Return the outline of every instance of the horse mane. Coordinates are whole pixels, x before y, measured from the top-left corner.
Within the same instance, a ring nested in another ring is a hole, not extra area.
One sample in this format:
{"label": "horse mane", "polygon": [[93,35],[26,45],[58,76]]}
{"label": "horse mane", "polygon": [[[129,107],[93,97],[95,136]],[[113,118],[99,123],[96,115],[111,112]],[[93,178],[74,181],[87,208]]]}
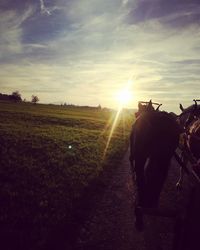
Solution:
{"label": "horse mane", "polygon": [[[160,113],[159,107],[163,104],[160,104],[152,102],[152,100],[148,101],[150,102],[146,102],[140,101],[138,103],[138,111],[135,113],[135,117],[138,118],[138,115],[139,117],[142,113],[149,112],[159,111]],[[158,105],[156,109],[155,109],[153,105]]]}
{"label": "horse mane", "polygon": [[[189,114],[195,111],[195,104],[193,104],[189,106],[183,110],[179,116],[180,117],[186,114]],[[200,105],[199,103],[196,107],[196,111],[200,117]]]}

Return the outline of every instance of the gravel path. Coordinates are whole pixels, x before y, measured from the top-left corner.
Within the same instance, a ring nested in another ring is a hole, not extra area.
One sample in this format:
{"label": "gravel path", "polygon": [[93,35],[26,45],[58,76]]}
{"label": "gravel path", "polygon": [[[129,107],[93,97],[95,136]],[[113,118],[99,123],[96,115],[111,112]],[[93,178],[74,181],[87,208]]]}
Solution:
{"label": "gravel path", "polygon": [[[148,215],[144,215],[145,228],[143,232],[138,232],[135,228],[134,223],[135,219],[134,212],[135,184],[132,180],[131,172],[128,157],[130,152],[127,152],[123,160],[117,170],[103,196],[96,205],[96,209],[90,217],[85,223],[81,230],[76,247],[77,250],[88,250],[92,249],[99,250],[154,250],[159,249],[168,250],[172,250],[173,232],[174,220],[170,218],[157,217]],[[187,178],[185,178],[183,189],[181,193],[177,192],[175,185],[179,174],[179,169],[174,159],[172,159],[169,173],[160,200],[160,207],[171,209],[179,209],[184,207],[186,203],[188,195],[189,185]],[[160,245],[160,249],[156,247]]]}

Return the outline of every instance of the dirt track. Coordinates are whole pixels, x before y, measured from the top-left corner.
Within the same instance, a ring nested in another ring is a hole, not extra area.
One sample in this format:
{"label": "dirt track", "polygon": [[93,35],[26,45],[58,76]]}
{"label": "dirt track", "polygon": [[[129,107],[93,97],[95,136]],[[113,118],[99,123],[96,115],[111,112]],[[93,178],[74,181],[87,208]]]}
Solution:
{"label": "dirt track", "polygon": [[[143,232],[138,232],[135,228],[134,224],[135,218],[134,213],[135,183],[133,183],[128,159],[129,153],[127,152],[121,164],[112,178],[109,186],[102,197],[97,204],[96,209],[81,229],[77,244],[75,249],[86,250],[94,249],[97,250],[154,250],[159,249],[168,250],[172,249],[174,219],[159,217],[144,215],[145,228]],[[169,209],[183,208],[187,201],[189,186],[187,178],[185,178],[183,189],[181,193],[177,192],[175,185],[179,174],[179,169],[174,159],[172,159],[168,177],[161,195],[160,206]]]}

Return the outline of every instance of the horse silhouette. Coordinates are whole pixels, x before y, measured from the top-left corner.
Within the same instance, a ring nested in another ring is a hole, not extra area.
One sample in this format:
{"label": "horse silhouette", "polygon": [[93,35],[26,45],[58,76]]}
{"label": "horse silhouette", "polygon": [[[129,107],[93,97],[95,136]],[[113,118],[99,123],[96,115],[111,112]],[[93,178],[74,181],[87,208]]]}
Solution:
{"label": "horse silhouette", "polygon": [[[182,144],[180,145],[182,152],[182,160],[186,166],[189,160],[190,161],[196,169],[197,172],[200,177],[200,105],[196,104],[198,100],[194,100],[194,104],[184,109],[182,105],[180,104],[181,113],[178,117],[177,120],[180,125],[182,132]],[[180,176],[179,180],[177,184],[178,187],[181,187],[183,179],[183,172],[181,167],[180,172]]]}
{"label": "horse silhouette", "polygon": [[182,112],[179,116],[178,119],[179,123],[182,128],[184,133],[185,133],[185,140],[186,145],[185,145],[190,152],[196,159],[197,161],[200,157],[200,105],[196,104],[198,100],[194,100],[195,104],[192,105],[185,109],[184,109],[182,105],[180,103],[180,108]]}
{"label": "horse silhouette", "polygon": [[180,129],[173,115],[166,112],[149,108],[152,104],[150,101],[146,106],[146,110],[143,106],[141,113],[139,108],[139,113],[137,113],[137,119],[133,125],[130,137],[130,162],[134,173],[135,173],[137,189],[137,202],[135,211],[136,215],[136,225],[138,229],[142,229],[143,226],[142,215],[137,213],[137,207],[154,208],[158,206],[160,194],[167,175],[171,159],[176,148],[177,148],[179,140]]}

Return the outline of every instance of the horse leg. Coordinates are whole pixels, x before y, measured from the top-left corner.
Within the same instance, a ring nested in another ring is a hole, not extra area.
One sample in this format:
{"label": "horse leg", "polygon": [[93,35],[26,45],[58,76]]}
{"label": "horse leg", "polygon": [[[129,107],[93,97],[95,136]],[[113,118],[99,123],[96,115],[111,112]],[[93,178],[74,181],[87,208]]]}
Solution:
{"label": "horse leg", "polygon": [[143,232],[144,226],[143,217],[143,213],[141,209],[141,207],[137,206],[135,208],[135,219],[136,217],[135,222],[135,226],[137,230],[141,232],[142,230]]}
{"label": "horse leg", "polygon": [[179,178],[176,184],[176,187],[178,191],[181,191],[182,187],[183,179],[183,170],[181,166],[180,165],[179,172]]}
{"label": "horse leg", "polygon": [[144,204],[145,196],[145,192],[144,173],[144,168],[146,160],[146,158],[144,157],[137,158],[136,156],[135,163],[135,173],[137,189],[137,193],[135,209],[135,216],[136,218],[135,225],[138,231],[142,231],[144,227],[143,218],[143,214],[141,208]]}
{"label": "horse leg", "polygon": [[170,161],[170,157],[152,156],[146,169],[145,173],[146,183],[146,187],[145,187],[148,192],[148,195],[145,200],[145,206],[150,207],[156,207],[158,206],[160,194],[167,176]]}
{"label": "horse leg", "polygon": [[143,219],[142,212],[140,208],[141,205],[142,207],[144,196],[144,167],[146,159],[143,154],[144,148],[141,144],[136,143],[136,136],[138,139],[138,136],[141,137],[136,130],[135,123],[132,128],[131,134],[130,137],[130,155],[129,159],[131,167],[133,183],[136,183],[136,188],[137,190],[135,200],[135,219],[136,217],[135,224],[136,227],[140,232],[143,228]]}
{"label": "horse leg", "polygon": [[135,139],[136,135],[134,130],[134,126],[133,125],[130,137],[130,150],[129,161],[131,166],[131,170],[133,175],[135,174],[135,169],[134,167],[135,163],[134,165],[135,161],[134,163],[135,159]]}
{"label": "horse leg", "polygon": [[[183,179],[184,175],[183,167],[181,165],[180,167],[179,178],[177,184],[176,182],[176,187],[179,192],[182,188]],[[188,161],[185,156],[183,152],[181,155],[182,160],[184,165],[187,166]]]}

